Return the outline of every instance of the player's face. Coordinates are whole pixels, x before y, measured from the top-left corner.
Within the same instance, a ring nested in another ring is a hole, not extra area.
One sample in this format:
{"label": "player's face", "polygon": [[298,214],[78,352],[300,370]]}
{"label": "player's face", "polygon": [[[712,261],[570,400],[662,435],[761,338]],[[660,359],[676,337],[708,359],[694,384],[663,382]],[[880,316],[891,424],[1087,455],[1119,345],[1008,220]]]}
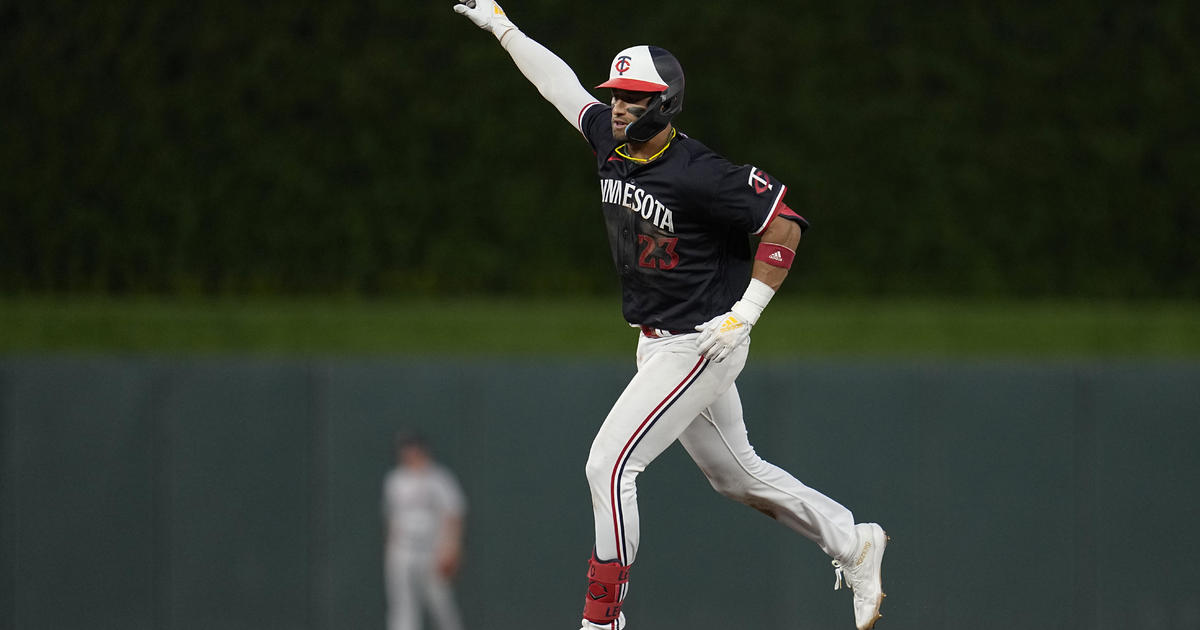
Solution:
{"label": "player's face", "polygon": [[423,447],[415,445],[406,445],[400,449],[400,458],[402,465],[412,468],[418,468],[423,466],[429,462],[429,454]]}
{"label": "player's face", "polygon": [[626,127],[646,112],[646,107],[655,94],[650,92],[639,92],[613,89],[611,102],[612,108],[612,131],[615,140],[622,141],[626,140]]}

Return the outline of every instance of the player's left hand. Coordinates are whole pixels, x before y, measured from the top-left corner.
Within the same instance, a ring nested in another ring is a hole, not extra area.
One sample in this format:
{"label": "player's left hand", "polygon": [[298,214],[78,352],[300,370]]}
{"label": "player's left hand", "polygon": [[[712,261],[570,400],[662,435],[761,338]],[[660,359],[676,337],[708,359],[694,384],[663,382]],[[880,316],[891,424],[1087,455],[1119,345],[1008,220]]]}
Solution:
{"label": "player's left hand", "polygon": [[721,362],[741,345],[748,342],[752,324],[748,318],[732,310],[727,313],[714,318],[695,328],[701,333],[698,339],[698,350],[701,355],[715,362]]}

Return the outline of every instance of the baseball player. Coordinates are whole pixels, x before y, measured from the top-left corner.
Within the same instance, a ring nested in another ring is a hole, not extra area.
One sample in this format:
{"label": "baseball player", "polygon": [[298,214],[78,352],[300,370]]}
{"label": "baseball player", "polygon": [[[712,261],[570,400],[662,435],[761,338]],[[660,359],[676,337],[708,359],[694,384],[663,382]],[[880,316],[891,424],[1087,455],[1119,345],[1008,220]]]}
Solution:
{"label": "baseball player", "polygon": [[385,479],[383,493],[383,508],[385,523],[385,581],[388,609],[387,630],[419,630],[422,609],[426,607],[439,630],[461,630],[462,626],[450,582],[459,565],[465,501],[459,483],[448,470],[434,461],[423,438],[414,434],[399,436],[397,442],[398,465],[390,471]]}
{"label": "baseball player", "polygon": [[639,515],[635,478],[676,439],[680,442],[719,493],[753,507],[812,540],[833,559],[838,589],[844,580],[853,591],[855,622],[860,630],[874,627],[882,600],[881,561],[888,538],[877,523],[856,524],[851,511],[758,457],[748,440],[735,380],[747,360],[750,332],[784,280],[807,221],[785,204],[786,186],[758,166],[733,164],[674,127],[673,120],[682,110],[685,81],[680,63],[663,48],[641,45],[620,50],[609,67],[608,80],[595,87],[611,89],[610,105],[597,102],[560,58],[521,32],[493,0],[465,0],[453,9],[496,37],[526,78],[589,143],[595,154],[601,206],[622,291],[623,316],[638,330],[637,371],[604,420],[592,444],[586,468],[594,512],[595,538],[581,628],[620,630],[627,626],[622,604],[639,547]]}

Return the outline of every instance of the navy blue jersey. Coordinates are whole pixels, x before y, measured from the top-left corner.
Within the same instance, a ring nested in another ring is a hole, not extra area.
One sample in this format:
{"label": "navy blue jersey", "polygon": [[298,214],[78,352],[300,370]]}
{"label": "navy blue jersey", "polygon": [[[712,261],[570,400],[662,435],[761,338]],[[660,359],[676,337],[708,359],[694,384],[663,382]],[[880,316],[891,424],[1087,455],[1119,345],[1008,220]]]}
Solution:
{"label": "navy blue jersey", "polygon": [[613,260],[621,280],[624,316],[628,323],[662,329],[686,331],[728,311],[743,294],[749,282],[753,261],[749,236],[761,234],[779,211],[787,187],[753,165],[735,165],[694,139],[676,131],[665,151],[647,164],[625,158],[611,132],[611,107],[596,103],[587,109],[580,118],[580,128],[596,154],[602,205]]}

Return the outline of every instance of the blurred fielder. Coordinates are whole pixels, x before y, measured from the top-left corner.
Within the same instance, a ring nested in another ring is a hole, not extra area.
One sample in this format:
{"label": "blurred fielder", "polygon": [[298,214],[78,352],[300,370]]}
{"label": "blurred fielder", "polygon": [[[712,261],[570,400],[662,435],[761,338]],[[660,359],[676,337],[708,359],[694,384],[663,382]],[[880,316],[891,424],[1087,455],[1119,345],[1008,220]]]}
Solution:
{"label": "blurred fielder", "polygon": [[385,523],[385,581],[388,609],[388,630],[419,630],[423,610],[427,610],[439,630],[461,630],[462,626],[451,585],[460,563],[465,502],[461,488],[453,475],[433,460],[426,442],[417,435],[405,435],[397,439],[397,465],[385,478],[383,494],[383,508]]}
{"label": "blurred fielder", "polygon": [[595,537],[582,622],[583,630],[626,628],[626,619],[621,610],[639,543],[639,517],[635,479],[661,452],[678,439],[718,492],[755,508],[812,540],[833,559],[838,589],[844,580],[853,591],[856,626],[862,630],[874,627],[882,601],[881,562],[888,538],[877,523],[856,524],[850,510],[758,457],[749,442],[735,380],[746,364],[750,331],[786,277],[807,221],[783,203],[787,187],[758,166],[733,164],[674,127],[673,120],[682,110],[685,82],[680,62],[663,48],[641,45],[620,50],[609,66],[608,80],[596,87],[611,89],[610,106],[596,101],[561,59],[520,31],[493,0],[465,0],[453,9],[496,37],[523,74],[593,148],[600,182],[599,193],[613,260],[621,282],[624,319],[640,331],[636,357],[638,371],[613,406],[594,439],[586,466],[594,513]]}

